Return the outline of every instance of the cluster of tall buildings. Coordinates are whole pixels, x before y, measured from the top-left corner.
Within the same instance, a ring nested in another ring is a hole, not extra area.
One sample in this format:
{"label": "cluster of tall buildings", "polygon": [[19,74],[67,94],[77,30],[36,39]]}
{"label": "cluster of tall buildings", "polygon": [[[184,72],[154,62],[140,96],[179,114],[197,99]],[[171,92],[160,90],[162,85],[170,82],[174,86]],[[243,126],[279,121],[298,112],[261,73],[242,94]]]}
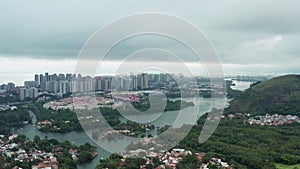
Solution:
{"label": "cluster of tall buildings", "polygon": [[10,92],[14,90],[15,88],[15,84],[10,82],[11,83],[3,84],[1,85],[0,88],[1,91]]}
{"label": "cluster of tall buildings", "polygon": [[18,94],[20,100],[24,100],[25,98],[29,98],[33,99],[38,97],[40,93],[46,92],[51,93],[58,95],[63,95],[69,93],[80,93],[85,92],[104,91],[102,92],[111,91],[118,91],[139,90],[143,90],[153,88],[157,88],[169,86],[176,84],[175,80],[173,79],[171,75],[162,73],[158,74],[141,73],[136,75],[132,74],[112,76],[98,76],[94,77],[88,76],[83,76],[80,74],[52,74],[47,73],[43,74],[34,74],[34,80],[24,82],[24,86],[16,87],[14,83],[9,83],[0,85],[0,92],[14,92]]}
{"label": "cluster of tall buildings", "polygon": [[25,98],[29,98],[33,99],[38,97],[39,95],[38,89],[34,87],[29,87],[31,88],[20,88],[19,93],[19,98],[20,100],[24,100]]}
{"label": "cluster of tall buildings", "polygon": [[24,88],[36,88],[41,92],[47,92],[57,94],[61,94],[61,95],[72,92],[86,92],[98,90],[110,90],[111,88],[111,77],[97,77],[93,78],[89,76],[82,77],[79,73],[78,77],[76,74],[52,74],[50,75],[47,73],[43,74],[39,74],[41,75],[35,74],[34,76],[34,80],[32,81],[25,81],[24,84]]}
{"label": "cluster of tall buildings", "polygon": [[[26,94],[22,94],[22,96],[34,98],[36,97],[35,92],[37,90],[41,92],[47,92],[62,95],[71,92],[83,92],[100,91],[123,90],[141,90],[146,89],[150,87],[150,85],[154,86],[159,83],[171,80],[171,76],[167,74],[153,74],[143,73],[136,75],[112,76],[98,76],[94,77],[88,76],[83,76],[80,74],[50,74],[46,73],[44,74],[34,74],[34,81],[25,81],[22,90]],[[21,94],[20,97],[21,100]]]}

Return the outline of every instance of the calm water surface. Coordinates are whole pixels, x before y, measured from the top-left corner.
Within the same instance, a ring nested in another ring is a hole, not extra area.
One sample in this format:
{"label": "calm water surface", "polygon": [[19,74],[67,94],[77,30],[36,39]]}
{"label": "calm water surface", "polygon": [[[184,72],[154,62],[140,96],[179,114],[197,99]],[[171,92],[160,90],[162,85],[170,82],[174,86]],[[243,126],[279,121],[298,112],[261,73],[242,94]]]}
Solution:
{"label": "calm water surface", "polygon": [[[102,148],[96,145],[88,136],[85,132],[79,132],[57,133],[47,133],[41,132],[36,129],[34,125],[28,124],[21,130],[14,132],[17,134],[21,134],[25,135],[31,139],[36,135],[42,138],[46,137],[46,136],[50,139],[55,139],[62,142],[67,140],[77,145],[83,144],[87,142],[97,147],[98,151],[98,155],[92,162],[80,165],[78,165],[78,169],[92,169],[96,167],[100,159],[107,157],[111,154]],[[163,113],[155,120],[150,124],[154,124],[157,127],[162,127],[166,125],[172,125],[177,118],[179,111],[168,111]],[[199,107],[198,117],[202,116],[206,112],[210,111],[211,107],[210,105],[212,100],[209,98],[201,98],[197,103],[195,99],[187,98],[186,101],[192,101],[196,104],[194,105]],[[193,111],[195,110],[195,107],[188,107],[184,109],[182,111],[187,119],[188,117],[194,115]],[[124,139],[117,141],[114,145],[117,149],[125,144],[126,146],[131,141]],[[35,114],[33,112],[29,112],[33,119],[33,124],[35,124],[36,120]],[[220,99],[216,99],[218,103],[222,104],[224,100]],[[127,118],[121,117],[120,120],[126,123]],[[156,130],[149,132],[153,135],[156,135]],[[111,144],[111,143],[103,141],[103,144]],[[176,100],[175,98],[171,100]],[[130,115],[133,116],[135,115]]]}

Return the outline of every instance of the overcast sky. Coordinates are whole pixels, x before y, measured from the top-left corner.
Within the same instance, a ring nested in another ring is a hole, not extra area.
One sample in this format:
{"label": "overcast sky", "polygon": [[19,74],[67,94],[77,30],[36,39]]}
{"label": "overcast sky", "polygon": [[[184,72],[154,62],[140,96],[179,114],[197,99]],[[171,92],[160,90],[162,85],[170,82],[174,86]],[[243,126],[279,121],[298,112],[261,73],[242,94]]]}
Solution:
{"label": "overcast sky", "polygon": [[[203,1],[199,0],[182,1],[168,0],[125,0],[97,0],[93,1],[73,0],[68,1],[54,0],[30,0],[24,1],[10,0],[0,2],[0,78],[9,74],[43,72],[47,71],[52,72],[69,72],[73,71],[79,51],[91,35],[107,23],[124,16],[142,12],[161,12],[178,16],[187,20],[199,28],[211,41],[218,52],[226,73],[247,73],[251,74],[260,73],[299,73],[300,33],[300,2],[289,0],[253,0],[249,1],[233,0],[216,1],[212,0]],[[120,46],[115,52],[111,53],[114,62],[124,53],[131,53],[138,49],[142,49],[147,39],[137,38]],[[169,47],[177,48],[175,43],[168,42]],[[147,40],[157,42],[151,37]],[[151,42],[145,46],[151,48]],[[164,43],[161,42],[162,48]]]}

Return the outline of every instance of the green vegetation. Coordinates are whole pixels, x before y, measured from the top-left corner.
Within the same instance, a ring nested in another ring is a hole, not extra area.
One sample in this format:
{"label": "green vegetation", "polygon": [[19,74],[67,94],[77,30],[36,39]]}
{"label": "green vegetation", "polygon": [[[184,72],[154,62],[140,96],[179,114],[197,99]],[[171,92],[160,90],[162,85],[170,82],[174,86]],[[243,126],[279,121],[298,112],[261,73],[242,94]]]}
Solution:
{"label": "green vegetation", "polygon": [[166,111],[172,111],[179,110],[183,109],[187,107],[194,106],[193,102],[188,102],[184,100],[179,100],[173,101],[167,100],[167,104],[165,110]]}
{"label": "green vegetation", "polygon": [[0,133],[5,134],[11,133],[10,132],[12,128],[18,128],[26,126],[24,122],[31,122],[31,119],[29,114],[25,108],[19,107],[18,109],[14,110],[10,110],[0,111]]}
{"label": "green vegetation", "polygon": [[[43,102],[36,102],[30,105],[29,105],[28,109],[32,111],[36,114],[37,119],[37,123],[40,122],[47,121],[51,123],[49,124],[38,126],[40,131],[45,132],[58,132],[63,133],[73,131],[82,131],[82,128],[80,124],[76,113],[68,109],[61,109],[55,110],[43,108]],[[121,116],[118,110],[109,108],[100,108],[102,114],[106,121],[116,130],[127,129],[134,133],[134,136],[137,136],[145,132],[145,128],[141,128],[140,124],[133,122],[122,123],[119,119]],[[168,100],[165,110],[166,111],[180,110],[179,109],[195,105],[191,102],[181,101],[180,100],[172,101]],[[141,103],[134,103],[136,107],[144,110],[148,109],[146,104],[148,104],[146,101]],[[97,109],[88,111],[89,116],[98,117],[97,113],[99,113]],[[83,122],[88,126],[91,125],[90,127],[94,127],[95,123],[91,123],[90,120],[84,120],[84,119],[80,121]],[[87,117],[87,111],[84,111],[82,117]],[[80,111],[76,112],[80,114]],[[102,118],[98,120],[103,120]]]}
{"label": "green vegetation", "polygon": [[94,159],[97,154],[98,154],[96,150],[96,147],[91,145],[92,144],[86,143],[84,145],[80,145],[78,148],[79,152],[78,161],[78,163],[85,163]]}
{"label": "green vegetation", "polygon": [[[106,169],[104,168],[113,169],[140,169],[140,166],[145,164],[145,160],[144,159],[136,158],[127,158],[124,163],[121,161],[121,157],[113,154],[109,158],[102,160],[100,160],[100,164],[95,168],[98,169]],[[154,166],[150,167],[153,168],[153,167]]]}
{"label": "green vegetation", "polygon": [[12,95],[7,95],[5,96],[0,96],[0,104],[4,104],[16,102],[18,101],[18,98],[16,96]]}
{"label": "green vegetation", "polygon": [[235,98],[241,95],[242,91],[237,90],[233,90],[231,87],[232,81],[226,81],[226,85],[227,97],[231,99]]}
{"label": "green vegetation", "polygon": [[[57,158],[59,164],[59,168],[77,169],[77,164],[90,162],[92,160],[97,156],[97,151],[96,147],[86,143],[83,145],[78,146],[69,142],[70,141],[59,142],[54,139],[48,139],[46,138],[42,139],[38,136],[35,136],[33,140],[29,140],[26,136],[22,135],[17,135],[19,136],[12,141],[14,142],[18,142],[18,148],[24,149],[28,153],[33,152],[37,153],[39,149],[46,152],[44,153],[53,153]],[[33,161],[24,160],[23,162],[16,161],[9,157],[5,156],[0,156],[0,164],[8,164],[7,167],[1,166],[0,168],[8,169],[14,166],[18,166],[25,169],[29,169],[32,168],[32,165],[37,165],[38,163],[43,161],[43,159],[36,159]],[[76,154],[75,154],[77,159],[72,159],[72,154],[70,150],[75,150]],[[14,150],[17,151],[18,149]]]}
{"label": "green vegetation", "polygon": [[[141,124],[131,121],[122,122],[120,121],[120,117],[122,116],[117,109],[107,108],[100,108],[100,111],[104,119],[99,115],[99,110],[97,109],[87,111],[77,112],[80,118],[82,115],[83,119],[80,122],[84,125],[85,129],[107,129],[107,127],[104,123],[104,120],[115,130],[126,130],[131,131],[127,133],[123,133],[121,134],[128,135],[138,137],[139,137],[144,134],[147,130],[153,130],[155,126],[153,125],[145,124]],[[168,100],[167,103],[165,110],[166,111],[180,110],[183,107],[193,106],[194,104],[192,102],[188,102],[179,100],[173,101]],[[134,103],[136,108],[142,110],[140,111],[145,111],[147,108],[147,104],[151,105],[147,101],[143,101],[139,103]],[[115,134],[111,134],[107,136],[107,139],[111,140],[112,139],[116,139],[116,138]],[[95,139],[97,139],[97,137],[100,137],[99,132],[95,131],[94,130],[93,137]],[[90,119],[85,119],[84,118],[88,116],[94,117]],[[94,123],[95,119],[99,120],[95,122]]]}
{"label": "green vegetation", "polygon": [[288,165],[277,163],[275,165],[277,169],[300,169],[300,164],[292,165]]}
{"label": "green vegetation", "polygon": [[[83,117],[80,122],[83,124],[84,128],[88,130],[92,129],[96,129],[95,132],[94,130],[93,136],[95,140],[99,136],[99,132],[96,130],[98,129],[102,130],[106,130],[107,128],[106,122],[115,130],[127,130],[131,132],[125,133],[121,133],[124,135],[128,135],[138,137],[142,134],[143,134],[148,130],[152,130],[154,129],[154,125],[146,124],[140,124],[136,122],[131,121],[121,122],[119,118],[121,117],[121,115],[117,109],[107,108],[100,108],[100,111],[98,109],[88,110],[90,111],[77,112],[79,116],[79,117]],[[106,138],[110,140],[116,139],[115,135],[109,136]],[[102,112],[101,113],[103,117],[99,116],[99,112]],[[88,116],[94,117],[92,118],[84,118]]]}
{"label": "green vegetation", "polygon": [[[300,75],[288,75],[279,77],[266,81],[253,84],[250,88],[243,92],[239,92],[232,90],[227,90],[228,97],[234,98],[229,108],[225,110],[225,114],[235,113],[242,113],[240,115],[236,114],[235,118],[231,119],[227,117],[221,120],[219,125],[211,137],[205,143],[201,144],[198,141],[199,136],[205,122],[207,115],[200,118],[197,125],[193,127],[189,133],[179,144],[176,148],[182,148],[196,152],[206,152],[206,156],[202,161],[206,162],[212,157],[216,157],[228,162],[232,167],[240,169],[264,169],[299,168],[300,158],[300,123],[287,124],[280,126],[270,126],[250,125],[244,122],[248,117],[242,115],[244,113],[249,113],[252,115],[278,114],[287,115],[287,114],[300,116]],[[192,168],[199,165],[199,161],[193,158],[185,157],[178,165],[178,169],[187,168]],[[164,128],[159,129],[159,133],[165,130],[168,126]],[[107,164],[111,161],[107,159],[103,164]],[[209,168],[214,168],[218,166],[209,166]],[[114,159],[115,164],[118,161]],[[226,86],[229,87],[229,82]]]}
{"label": "green vegetation", "polygon": [[[119,118],[121,116],[117,109],[108,108],[104,107],[105,108],[100,108],[100,112],[99,109],[94,109],[86,111],[77,111],[78,117],[81,118],[80,122],[82,123],[85,128],[86,129],[88,130],[97,128],[98,129],[102,129],[108,127],[105,125],[105,121],[111,126],[113,127],[118,125],[122,123],[121,122]],[[102,118],[99,114],[101,113],[103,117]],[[87,116],[91,117],[93,118],[86,118]],[[94,121],[97,120],[99,121]]]}
{"label": "green vegetation", "polygon": [[[197,126],[194,126],[192,130],[185,139],[180,142],[179,147],[191,149],[195,152],[207,152],[207,157],[212,156],[221,158],[238,168],[252,168],[250,169],[276,168],[274,164],[279,163],[289,165],[294,165],[300,163],[300,138],[299,134],[300,128],[300,123],[294,123],[281,126],[268,126],[250,125],[243,122],[248,118],[241,115],[237,115],[234,119],[230,120],[229,118],[222,119],[219,125],[209,140],[202,144],[197,143],[199,135],[205,121],[205,117],[200,118]],[[299,116],[300,108],[300,75],[289,75],[272,79],[267,81],[254,84],[249,89],[239,94],[235,92],[234,99],[231,103],[229,108],[225,110],[225,114],[234,113],[249,113],[253,115],[264,114],[268,113],[271,114],[280,114],[285,115],[290,114]]]}
{"label": "green vegetation", "polygon": [[[178,100],[172,101],[168,99],[167,98],[166,106],[164,111],[172,111],[179,110],[183,109],[187,107],[194,106],[193,102],[188,102],[184,100]],[[155,98],[154,100],[153,98],[153,105],[150,104],[149,97],[145,97],[147,98],[143,98],[140,102],[133,102],[132,104],[137,110],[141,111],[145,111],[149,109],[152,106],[156,107],[155,105],[157,104],[159,108],[162,103],[160,102],[156,102]]]}
{"label": "green vegetation", "polygon": [[[198,125],[193,127],[191,131],[186,138],[181,141],[177,147],[178,148],[183,148],[187,150],[190,150],[195,153],[198,152],[206,152],[206,155],[202,162],[206,162],[213,157],[221,158],[223,162],[226,161],[235,168],[244,169],[276,169],[275,163],[279,163],[292,165],[300,163],[300,135],[299,137],[300,124],[296,123],[282,126],[267,126],[251,125],[244,123],[244,116],[238,116],[233,119],[226,118],[221,120],[220,124],[209,140],[202,144],[199,144],[198,139],[201,130],[206,119],[205,116],[199,119]],[[124,165],[118,167],[114,167],[121,163],[120,158],[111,158],[102,160],[98,168],[104,167],[113,168],[118,168],[127,169]],[[178,168],[181,169],[187,169],[199,165],[199,161],[194,158],[190,158],[187,156],[179,163]],[[137,168],[141,163],[135,163]],[[145,144],[143,148],[147,149]],[[154,145],[150,145],[151,148]],[[212,168],[215,166],[209,166]]]}
{"label": "green vegetation", "polygon": [[104,159],[102,159],[100,160],[100,164],[95,168],[98,169],[102,169],[106,168],[111,169],[117,169],[119,167],[119,163],[121,163],[121,157],[117,155],[113,154],[108,158]]}
{"label": "green vegetation", "polygon": [[201,164],[201,163],[196,156],[192,155],[186,155],[185,157],[184,155],[182,159],[177,166],[177,169],[186,169],[199,168]]}
{"label": "green vegetation", "polygon": [[37,118],[37,122],[45,121],[46,120],[50,121],[53,125],[46,125],[40,128],[39,130],[45,132],[58,132],[63,133],[73,131],[82,131],[82,129],[77,117],[76,113],[68,109],[65,110],[63,109],[56,110],[48,109],[43,108],[42,103],[34,103],[34,105],[29,106],[29,109],[35,113]]}
{"label": "green vegetation", "polygon": [[206,152],[208,157],[212,156],[221,158],[238,168],[260,169],[267,168],[275,168],[274,163],[293,164],[300,163],[300,135],[299,137],[300,124],[296,123],[288,125],[279,126],[267,126],[249,125],[244,123],[244,117],[240,116],[231,120],[229,119],[222,119],[219,125],[209,140],[202,144],[198,143],[199,132],[202,128],[206,117],[199,118],[199,125],[195,126],[187,136],[185,139],[180,142],[179,147],[191,150],[194,152]]}
{"label": "green vegetation", "polygon": [[146,132],[146,128],[150,130],[153,130],[154,129],[154,125],[144,124],[146,125],[140,124],[132,121],[128,121],[125,123],[121,123],[117,125],[111,127],[115,128],[113,129],[115,130],[129,130],[130,132],[131,133],[125,135],[136,136],[138,136],[142,134],[142,135]]}
{"label": "green vegetation", "polygon": [[274,114],[278,114],[287,115],[287,114],[300,116],[300,75],[287,75],[285,76],[277,77],[267,81],[259,83],[254,85],[250,88],[245,91],[230,103],[230,106],[226,112],[231,113],[249,113],[253,115],[257,115]]}

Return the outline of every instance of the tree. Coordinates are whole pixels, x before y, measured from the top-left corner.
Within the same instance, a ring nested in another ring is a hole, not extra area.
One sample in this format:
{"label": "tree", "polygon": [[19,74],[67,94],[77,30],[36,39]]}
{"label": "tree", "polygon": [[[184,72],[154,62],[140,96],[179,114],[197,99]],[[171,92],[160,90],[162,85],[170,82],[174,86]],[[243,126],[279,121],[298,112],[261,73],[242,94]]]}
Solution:
{"label": "tree", "polygon": [[39,136],[37,135],[35,135],[33,139],[33,142],[37,145],[41,143],[41,140]]}
{"label": "tree", "polygon": [[24,143],[27,139],[25,135],[18,135],[15,139],[16,142],[19,142]]}
{"label": "tree", "polygon": [[209,164],[208,167],[210,169],[219,169],[218,165],[216,164]]}
{"label": "tree", "polygon": [[85,163],[89,161],[93,160],[93,157],[91,153],[86,151],[82,151],[84,152],[81,152],[78,158],[78,163]]}
{"label": "tree", "polygon": [[145,164],[145,160],[140,158],[126,158],[125,163],[123,167],[125,167],[127,169],[140,169],[140,166]]}
{"label": "tree", "polygon": [[192,155],[187,155],[185,156],[184,156],[177,166],[178,169],[187,169],[196,168],[200,167],[200,161],[198,160],[196,156]]}
{"label": "tree", "polygon": [[120,161],[121,162],[120,158],[116,155],[112,154],[109,158],[105,159],[101,159],[100,162],[100,164],[95,168],[100,169],[106,169],[104,168],[113,169],[117,169],[119,165]]}

